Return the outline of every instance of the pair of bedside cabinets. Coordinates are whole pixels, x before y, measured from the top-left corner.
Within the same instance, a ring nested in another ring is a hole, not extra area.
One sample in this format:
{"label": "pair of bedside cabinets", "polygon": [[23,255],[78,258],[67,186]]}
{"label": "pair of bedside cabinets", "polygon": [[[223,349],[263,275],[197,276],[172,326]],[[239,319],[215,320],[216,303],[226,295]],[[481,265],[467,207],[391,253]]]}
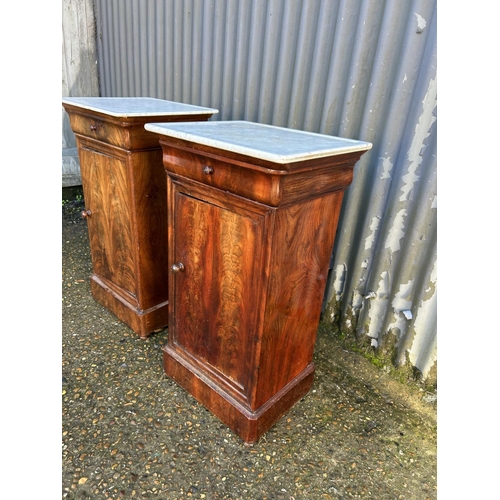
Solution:
{"label": "pair of bedside cabinets", "polygon": [[66,98],[62,101],[77,141],[85,204],[83,216],[87,219],[92,259],[91,291],[94,297],[143,338],[168,325],[168,343],[163,349],[164,371],[230,428],[247,444],[254,443],[311,388],[314,375],[313,353],[332,249],[344,191],[352,181],[354,166],[371,143],[243,121],[208,121],[218,110],[149,98]]}

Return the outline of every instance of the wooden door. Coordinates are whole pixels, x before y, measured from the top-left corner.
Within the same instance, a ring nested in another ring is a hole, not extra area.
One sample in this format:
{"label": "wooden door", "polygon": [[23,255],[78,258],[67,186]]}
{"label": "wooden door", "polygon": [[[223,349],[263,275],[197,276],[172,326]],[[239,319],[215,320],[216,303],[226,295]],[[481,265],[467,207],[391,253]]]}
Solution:
{"label": "wooden door", "polygon": [[129,192],[130,185],[127,173],[126,156],[115,156],[107,152],[102,152],[82,145],[79,150],[82,179],[86,209],[91,211],[91,215],[87,218],[93,267],[93,271],[97,276],[118,293],[135,299],[137,295],[136,284],[136,275],[134,263],[134,249],[131,222],[131,208]]}
{"label": "wooden door", "polygon": [[169,177],[169,195],[171,199],[171,209],[169,231],[170,263],[182,263],[184,269],[174,274],[170,280],[170,294],[171,314],[169,320],[169,346],[200,370],[233,397],[247,404],[256,372],[256,363],[263,314],[264,286],[267,269],[266,243],[272,211],[269,207],[205,186],[200,188],[186,180],[174,184]]}

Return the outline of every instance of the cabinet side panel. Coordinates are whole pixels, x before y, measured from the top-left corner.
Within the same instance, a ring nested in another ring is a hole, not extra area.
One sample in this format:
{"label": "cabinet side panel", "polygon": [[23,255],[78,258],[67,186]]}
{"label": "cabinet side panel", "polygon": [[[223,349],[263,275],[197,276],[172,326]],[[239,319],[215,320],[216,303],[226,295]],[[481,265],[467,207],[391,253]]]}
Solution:
{"label": "cabinet side panel", "polygon": [[133,224],[137,240],[137,271],[139,287],[138,292],[139,305],[141,309],[148,309],[166,301],[168,297],[168,271],[167,210],[166,175],[163,167],[161,149],[136,152],[130,155],[128,160],[131,170],[130,175],[133,185],[131,192],[132,200],[131,206],[134,212]]}
{"label": "cabinet side panel", "polygon": [[190,357],[205,366],[208,373],[220,375],[235,392],[245,400],[252,369],[251,365],[256,339],[256,332],[262,286],[262,273],[255,271],[255,266],[259,264],[263,250],[262,239],[265,216],[246,212],[234,206],[221,207],[175,191],[175,200],[174,204],[175,260],[184,263],[185,270],[175,275],[174,297],[175,323],[172,335],[172,342],[175,348],[184,350]]}
{"label": "cabinet side panel", "polygon": [[254,397],[254,407],[258,408],[304,370],[312,363],[317,330],[318,326],[330,259],[343,195],[343,191],[337,191],[320,197],[280,208],[276,214],[267,297],[258,380]]}
{"label": "cabinet side panel", "polygon": [[129,198],[129,183],[124,159],[81,146],[79,152],[86,208],[92,212],[91,216],[87,218],[93,267],[93,272],[100,277],[105,279],[121,288],[133,297],[137,297],[135,267],[133,257],[133,239],[131,225],[131,214]]}

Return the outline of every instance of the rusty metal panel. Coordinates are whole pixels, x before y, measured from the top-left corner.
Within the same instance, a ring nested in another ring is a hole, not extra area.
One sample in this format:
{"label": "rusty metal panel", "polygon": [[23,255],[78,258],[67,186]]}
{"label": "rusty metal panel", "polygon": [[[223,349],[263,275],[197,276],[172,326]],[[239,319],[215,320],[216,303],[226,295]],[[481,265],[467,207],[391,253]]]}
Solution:
{"label": "rusty metal panel", "polygon": [[150,96],[217,108],[216,120],[241,119],[369,141],[374,145],[356,167],[354,180],[344,199],[325,302],[324,320],[337,322],[344,330],[369,341],[375,348],[391,350],[395,364],[411,363],[426,379],[436,366],[436,0],[168,0],[95,0],[98,56],[101,92],[102,96]]}

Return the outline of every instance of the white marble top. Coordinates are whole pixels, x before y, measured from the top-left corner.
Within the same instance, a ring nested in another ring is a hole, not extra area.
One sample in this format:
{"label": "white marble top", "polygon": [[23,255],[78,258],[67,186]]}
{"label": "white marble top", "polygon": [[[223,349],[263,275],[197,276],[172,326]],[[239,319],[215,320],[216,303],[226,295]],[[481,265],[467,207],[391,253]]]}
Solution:
{"label": "white marble top", "polygon": [[286,128],[244,121],[214,121],[210,122],[156,123],[145,123],[145,129],[159,134],[201,144],[212,147],[282,164],[310,159],[368,150],[372,147],[372,143]]}
{"label": "white marble top", "polygon": [[217,109],[203,107],[159,99],[146,97],[64,97],[61,102],[117,117],[159,116],[172,115],[213,114],[218,113]]}

